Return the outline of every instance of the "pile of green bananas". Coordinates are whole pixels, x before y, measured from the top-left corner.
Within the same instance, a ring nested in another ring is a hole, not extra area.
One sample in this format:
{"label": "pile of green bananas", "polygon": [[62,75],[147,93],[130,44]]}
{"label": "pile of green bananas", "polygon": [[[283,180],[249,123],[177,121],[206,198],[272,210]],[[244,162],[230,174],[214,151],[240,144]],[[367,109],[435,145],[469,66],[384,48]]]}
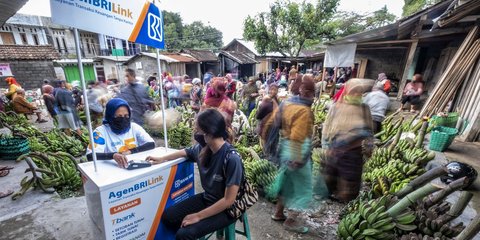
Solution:
{"label": "pile of green bananas", "polygon": [[413,224],[416,218],[414,212],[407,209],[401,214],[397,216],[390,216],[387,210],[391,205],[394,199],[390,196],[384,196],[374,200],[367,201],[362,201],[359,205],[357,210],[345,216],[340,222],[338,228],[338,236],[342,239],[364,239],[368,240],[372,239],[394,239],[398,231],[412,231],[417,228]]}
{"label": "pile of green bananas", "polygon": [[376,196],[381,196],[389,194],[393,194],[399,191],[405,187],[409,182],[415,178],[415,176],[414,176],[407,178],[394,180],[390,180],[390,179],[384,176],[378,178],[373,182],[372,187],[372,191],[375,195]]}
{"label": "pile of green bananas", "polygon": [[192,129],[189,125],[189,124],[183,121],[181,121],[175,125],[171,127],[167,130],[169,141],[169,147],[176,149],[179,149],[184,148],[191,145],[192,141],[193,130]]}
{"label": "pile of green bananas", "polygon": [[435,157],[435,152],[419,148],[410,148],[401,151],[403,158],[404,161],[411,163],[415,163],[421,165],[421,166],[434,159]]}
{"label": "pile of green bananas", "polygon": [[33,152],[47,152],[49,147],[48,146],[45,142],[40,140],[39,138],[33,137],[29,137],[28,139],[30,147],[30,150]]}
{"label": "pile of green bananas", "polygon": [[364,172],[369,172],[374,170],[375,169],[383,167],[390,161],[393,159],[399,159],[400,155],[395,151],[391,151],[389,148],[385,148],[381,147],[382,148],[377,148],[373,151],[372,155],[365,164],[364,167]]}
{"label": "pile of green bananas", "polygon": [[311,108],[314,115],[314,125],[319,125],[324,123],[327,116],[326,107],[326,102],[327,101],[318,99],[318,100],[315,101]]}
{"label": "pile of green bananas", "polygon": [[57,129],[55,129],[45,134],[48,139],[48,152],[67,152],[72,155],[76,157],[83,156],[81,155],[85,154],[87,145],[83,142],[75,137],[66,135],[65,133]]}
{"label": "pile of green bananas", "polygon": [[263,159],[249,162],[244,162],[246,176],[250,183],[255,185],[260,188],[265,188],[269,186],[275,179],[278,170],[276,166],[272,163],[267,160]]}
{"label": "pile of green bananas", "polygon": [[52,193],[56,191],[68,190],[75,191],[79,189],[82,185],[82,181],[80,175],[77,170],[77,164],[73,156],[67,153],[62,152],[45,154],[40,152],[32,152],[21,156],[16,160],[19,161],[25,160],[30,167],[25,172],[31,172],[32,176],[29,180],[27,176],[21,180],[21,190],[12,195],[12,199],[15,200],[24,195],[27,190],[31,188],[39,188],[47,193]]}
{"label": "pile of green bananas", "polygon": [[20,126],[29,125],[28,120],[24,115],[19,115],[12,111],[8,111],[10,112],[0,112],[0,126],[8,127],[9,126],[19,125]]}
{"label": "pile of green bananas", "polygon": [[312,172],[314,176],[320,175],[321,169],[321,162],[325,160],[326,158],[326,154],[325,149],[319,148],[314,148],[312,151],[312,157],[311,155],[313,165],[312,168]]}
{"label": "pile of green bananas", "polygon": [[351,213],[358,211],[359,207],[362,202],[367,202],[375,198],[372,191],[361,191],[357,197],[357,198],[349,202],[341,211],[339,215],[341,220],[342,218],[343,220],[344,216],[345,216]]}

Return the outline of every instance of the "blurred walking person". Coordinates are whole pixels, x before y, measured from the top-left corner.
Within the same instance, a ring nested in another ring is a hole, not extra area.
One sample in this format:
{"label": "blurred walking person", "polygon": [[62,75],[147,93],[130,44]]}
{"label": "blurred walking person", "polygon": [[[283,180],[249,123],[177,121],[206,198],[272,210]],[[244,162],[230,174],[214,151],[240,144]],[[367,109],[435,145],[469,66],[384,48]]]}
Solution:
{"label": "blurred walking person", "polygon": [[151,108],[153,109],[154,101],[149,97],[144,85],[137,81],[135,71],[132,69],[125,69],[125,76],[127,83],[121,90],[121,93],[116,97],[124,99],[127,102],[131,109],[131,120],[141,126],[143,126],[144,122],[143,116],[148,109]]}
{"label": "blurred walking person", "polygon": [[251,113],[255,108],[256,104],[256,99],[259,95],[258,91],[259,91],[257,86],[253,77],[252,77],[248,79],[248,84],[243,87],[243,91],[242,94],[244,107],[246,110],[246,116],[249,117]]}
{"label": "blurred walking person", "polygon": [[56,122],[57,110],[55,109],[56,103],[54,95],[53,97],[53,93],[54,89],[53,86],[47,84],[42,87],[42,91],[43,93],[42,97],[44,101],[46,107],[52,119]]}
{"label": "blurred walking person", "polygon": [[60,79],[57,83],[57,88],[55,92],[55,98],[57,105],[57,112],[58,128],[64,130],[67,134],[71,135],[71,130],[76,131],[81,136],[80,124],[80,120],[77,113],[73,96],[71,91],[66,89],[66,82]]}
{"label": "blurred walking person", "polygon": [[208,88],[207,93],[205,97],[204,102],[200,111],[202,111],[208,108],[215,108],[223,114],[225,118],[227,123],[227,127],[230,127],[233,120],[233,117],[236,109],[236,105],[234,101],[227,97],[226,93],[226,89],[225,80],[223,77],[216,77],[211,79],[210,84],[210,88]]}
{"label": "blurred walking person", "polygon": [[364,97],[363,102],[369,106],[371,113],[373,121],[373,130],[374,134],[375,134],[381,131],[381,123],[385,118],[386,112],[388,108],[390,100],[386,93],[384,90],[384,83],[378,81],[374,86],[371,92]]}
{"label": "blurred walking person", "polygon": [[[268,89],[268,95],[264,96],[256,114],[256,119],[259,120],[256,132],[260,137],[260,142],[265,155],[266,155],[266,159],[270,159],[275,155],[276,151],[276,145],[272,139],[268,139],[269,135],[269,131],[274,123],[275,115],[278,109],[279,101],[277,97],[278,91],[278,87],[275,83],[271,83]],[[271,146],[273,143],[275,146]]]}
{"label": "blurred walking person", "polygon": [[322,138],[322,144],[327,148],[327,160],[323,163],[323,174],[331,197],[343,202],[347,202],[356,198],[360,190],[363,165],[363,155],[370,155],[372,147],[373,135],[372,117],[368,105],[362,103],[362,94],[368,91],[372,88],[374,81],[363,79],[351,79],[346,83],[344,92],[338,102],[333,105],[328,114],[323,127]]}
{"label": "blurred walking person", "polygon": [[190,93],[190,100],[191,106],[194,111],[198,113],[201,107],[202,103],[202,94],[203,88],[202,90],[201,80],[198,78],[194,78],[192,82],[193,86]]}
{"label": "blurred walking person", "polygon": [[[312,75],[305,75],[300,86],[300,95],[291,97],[280,105],[278,116],[280,124],[280,140],[278,157],[279,157],[281,169],[284,171],[273,185],[277,185],[279,199],[272,219],[276,221],[284,221],[283,226],[287,230],[299,233],[307,233],[309,229],[301,224],[298,218],[300,211],[311,208],[313,195],[312,182],[311,159],[311,148],[313,129],[313,122],[314,118],[311,109],[315,92],[315,84]],[[288,209],[288,216],[284,215],[284,208]]]}

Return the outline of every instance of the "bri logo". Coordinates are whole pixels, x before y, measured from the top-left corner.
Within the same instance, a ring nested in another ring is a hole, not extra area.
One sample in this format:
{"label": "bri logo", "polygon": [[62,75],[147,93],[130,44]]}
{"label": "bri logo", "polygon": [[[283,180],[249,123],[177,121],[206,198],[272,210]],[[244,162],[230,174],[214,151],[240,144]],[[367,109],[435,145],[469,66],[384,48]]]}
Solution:
{"label": "bri logo", "polygon": [[161,17],[158,16],[151,13],[148,13],[148,34],[149,38],[156,41],[163,42],[163,23]]}
{"label": "bri logo", "polygon": [[160,184],[164,183],[163,176],[156,176],[158,177],[153,177],[147,180],[137,183],[130,187],[119,191],[113,192],[113,191],[109,193],[109,195],[108,199],[117,198],[117,199],[122,198],[122,196],[132,193],[133,193],[139,190],[155,184]]}
{"label": "bri logo", "polygon": [[124,217],[120,218],[112,219],[112,225],[114,225],[119,224],[128,220],[130,220],[134,218],[135,217],[135,213],[132,213]]}

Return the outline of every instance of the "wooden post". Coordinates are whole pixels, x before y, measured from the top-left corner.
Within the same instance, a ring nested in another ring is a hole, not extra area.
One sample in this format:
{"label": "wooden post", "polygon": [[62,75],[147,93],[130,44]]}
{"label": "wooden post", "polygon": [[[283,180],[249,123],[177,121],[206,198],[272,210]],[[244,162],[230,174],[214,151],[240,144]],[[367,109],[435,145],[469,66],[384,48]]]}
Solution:
{"label": "wooden post", "polygon": [[407,60],[405,65],[404,70],[401,81],[400,81],[398,93],[397,98],[397,100],[400,100],[402,98],[403,92],[404,89],[406,84],[411,64],[412,65],[416,51],[418,44],[418,40],[417,40],[413,42],[412,42],[410,46]]}

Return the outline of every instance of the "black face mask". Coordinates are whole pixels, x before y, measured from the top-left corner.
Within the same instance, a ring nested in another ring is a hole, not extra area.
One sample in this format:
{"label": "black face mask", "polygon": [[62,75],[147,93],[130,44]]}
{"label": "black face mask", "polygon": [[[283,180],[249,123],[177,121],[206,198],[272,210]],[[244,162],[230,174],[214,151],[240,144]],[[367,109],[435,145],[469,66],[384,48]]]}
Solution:
{"label": "black face mask", "polygon": [[131,122],[129,117],[115,117],[112,121],[110,125],[111,128],[113,132],[118,134],[122,134],[126,132],[130,129]]}
{"label": "black face mask", "polygon": [[199,143],[199,144],[202,148],[206,146],[207,144],[205,140],[204,134],[201,134],[195,133],[194,136],[195,141],[198,143]]}

